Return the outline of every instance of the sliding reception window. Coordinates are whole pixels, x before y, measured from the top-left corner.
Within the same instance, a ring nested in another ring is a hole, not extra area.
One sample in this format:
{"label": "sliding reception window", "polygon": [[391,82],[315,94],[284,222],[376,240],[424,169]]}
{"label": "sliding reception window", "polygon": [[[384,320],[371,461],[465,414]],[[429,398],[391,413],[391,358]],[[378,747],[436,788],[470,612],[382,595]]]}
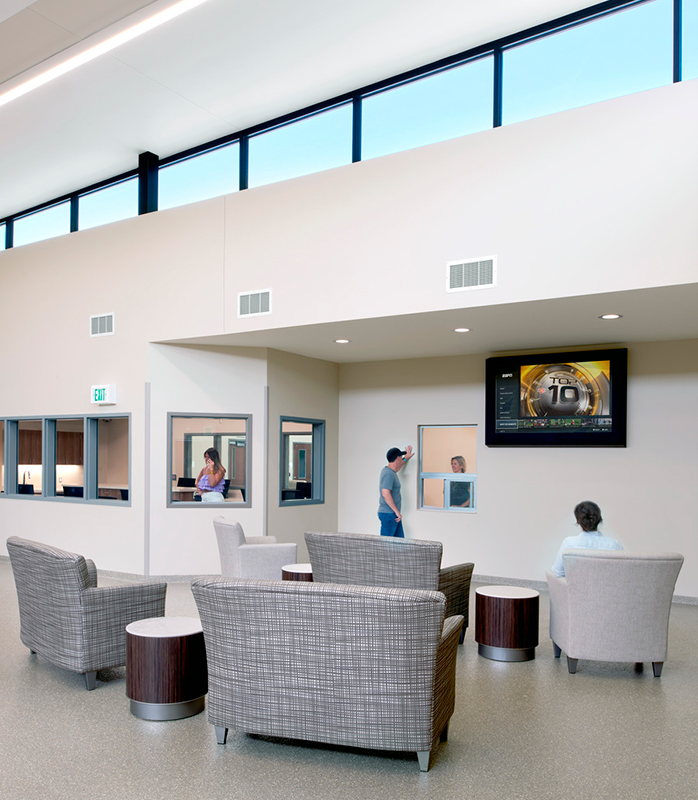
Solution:
{"label": "sliding reception window", "polygon": [[100,417],[88,419],[89,437],[87,450],[91,479],[88,479],[89,487],[88,497],[102,501],[118,501],[127,502],[130,498],[130,417]]}
{"label": "sliding reception window", "polygon": [[251,415],[222,416],[186,415],[168,414],[169,436],[169,458],[168,505],[180,505],[184,503],[223,503],[246,507],[250,507],[250,459]]}
{"label": "sliding reception window", "polygon": [[17,421],[17,493],[29,495],[41,495],[43,490],[43,432],[41,419],[31,419]]}
{"label": "sliding reception window", "polygon": [[4,420],[0,420],[0,494],[4,493],[5,469],[5,424]]}
{"label": "sliding reception window", "polygon": [[51,437],[53,455],[52,459],[55,477],[52,493],[57,497],[72,498],[84,498],[84,432],[85,422],[83,418],[49,420],[47,424],[47,435]]}
{"label": "sliding reception window", "polygon": [[476,446],[477,440],[477,427],[472,425],[419,426],[419,465],[420,469],[419,500],[419,508],[459,512],[475,512],[477,508]]}
{"label": "sliding reception window", "polygon": [[317,504],[324,502],[324,453],[325,421],[293,417],[281,417],[280,491],[280,505]]}

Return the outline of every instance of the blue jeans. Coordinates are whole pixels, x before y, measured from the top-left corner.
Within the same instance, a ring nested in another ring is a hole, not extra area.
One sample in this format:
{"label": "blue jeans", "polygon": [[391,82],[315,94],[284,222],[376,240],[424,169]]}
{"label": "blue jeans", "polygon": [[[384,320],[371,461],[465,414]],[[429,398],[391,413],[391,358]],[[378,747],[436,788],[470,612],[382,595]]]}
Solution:
{"label": "blue jeans", "polygon": [[378,515],[381,525],[380,536],[389,536],[401,538],[404,538],[404,533],[402,524],[402,520],[397,521],[394,512],[387,513],[379,512]]}

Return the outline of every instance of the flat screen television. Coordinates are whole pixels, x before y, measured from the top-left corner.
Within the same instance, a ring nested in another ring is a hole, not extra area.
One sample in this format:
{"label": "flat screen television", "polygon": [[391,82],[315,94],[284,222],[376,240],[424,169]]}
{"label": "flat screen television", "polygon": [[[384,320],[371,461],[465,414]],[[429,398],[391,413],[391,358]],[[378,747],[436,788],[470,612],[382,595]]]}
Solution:
{"label": "flat screen television", "polygon": [[618,348],[496,357],[486,359],[486,411],[485,442],[487,446],[560,447],[626,447],[627,393],[627,349]]}

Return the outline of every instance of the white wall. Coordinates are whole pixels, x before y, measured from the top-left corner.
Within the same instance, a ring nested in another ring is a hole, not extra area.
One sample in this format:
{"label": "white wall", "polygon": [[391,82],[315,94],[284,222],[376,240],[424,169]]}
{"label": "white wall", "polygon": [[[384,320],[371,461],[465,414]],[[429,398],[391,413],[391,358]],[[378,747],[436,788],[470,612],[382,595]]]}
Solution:
{"label": "white wall", "polygon": [[[278,541],[295,541],[298,545],[298,559],[302,562],[308,560],[303,533],[309,530],[336,530],[338,519],[338,464],[340,460],[338,446],[339,418],[339,367],[335,364],[272,350],[268,350],[269,411],[268,470],[268,533],[277,537]],[[325,421],[325,503],[279,507],[280,416],[292,416]]]}
{"label": "white wall", "polygon": [[[688,81],[289,181],[226,197],[226,330],[233,331],[524,301],[695,282],[698,241],[698,159],[694,158],[698,131],[698,81]],[[450,261],[492,255],[498,258],[497,287],[485,292],[446,293],[446,265]],[[273,289],[273,315],[237,320],[235,305],[238,290]]]}
{"label": "white wall", "polygon": [[[149,347],[148,372],[151,388],[150,504],[146,534],[151,574],[182,575],[220,573],[220,564],[212,520],[219,515],[238,520],[249,535],[264,535],[264,488],[266,466],[265,439],[266,417],[265,396],[266,374],[266,350],[254,349],[153,345]],[[251,449],[251,470],[248,483],[252,508],[232,507],[228,504],[198,504],[194,507],[165,507],[171,484],[171,469],[167,459],[167,412],[182,414],[205,414],[213,417],[225,414],[252,414],[250,445]]]}
{"label": "white wall", "polygon": [[390,445],[416,444],[418,424],[478,424],[478,511],[474,514],[417,510],[417,459],[402,471],[404,526],[409,537],[443,541],[445,565],[473,560],[476,574],[528,580],[544,580],[544,571],[551,565],[562,538],[575,532],[572,510],[579,501],[590,498],[601,506],[605,521],[603,529],[632,550],[674,550],[685,554],[686,562],[677,585],[677,593],[698,598],[698,458],[698,424],[691,398],[698,394],[698,340],[631,345],[629,349],[628,447],[620,449],[575,449],[485,448],[484,443],[484,356],[341,365],[340,371],[340,485],[339,528],[344,531],[377,532],[378,476]]}

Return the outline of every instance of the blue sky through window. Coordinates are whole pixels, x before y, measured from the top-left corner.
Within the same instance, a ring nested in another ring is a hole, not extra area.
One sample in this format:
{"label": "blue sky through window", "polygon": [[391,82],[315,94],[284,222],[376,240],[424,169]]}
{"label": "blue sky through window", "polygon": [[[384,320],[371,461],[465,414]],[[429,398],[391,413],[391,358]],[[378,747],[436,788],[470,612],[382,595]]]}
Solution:
{"label": "blue sky through window", "polygon": [[78,228],[81,230],[136,216],[138,212],[138,182],[137,178],[132,179],[110,186],[79,198],[79,219]]}
{"label": "blue sky through window", "polygon": [[239,189],[239,143],[234,143],[160,169],[158,178],[159,184],[159,209],[165,209],[231,193]]}
{"label": "blue sky through window", "polygon": [[348,164],[352,162],[352,124],[353,114],[351,104],[346,104],[251,138],[249,144],[249,188],[255,187]]}
{"label": "blue sky through window", "polygon": [[649,3],[637,6],[510,49],[504,52],[503,75],[503,123],[508,124],[672,83],[672,49],[673,43],[672,0],[655,0]]}
{"label": "blue sky through window", "polygon": [[683,0],[683,14],[682,23],[683,27],[682,48],[683,59],[682,80],[688,80],[698,77],[698,0]]}
{"label": "blue sky through window", "polygon": [[19,219],[15,220],[14,227],[14,246],[19,246],[65,234],[70,233],[70,202],[68,201]]}
{"label": "blue sky through window", "polygon": [[362,103],[362,158],[367,159],[461,136],[492,127],[493,85],[493,58],[487,57],[367,97]]}

